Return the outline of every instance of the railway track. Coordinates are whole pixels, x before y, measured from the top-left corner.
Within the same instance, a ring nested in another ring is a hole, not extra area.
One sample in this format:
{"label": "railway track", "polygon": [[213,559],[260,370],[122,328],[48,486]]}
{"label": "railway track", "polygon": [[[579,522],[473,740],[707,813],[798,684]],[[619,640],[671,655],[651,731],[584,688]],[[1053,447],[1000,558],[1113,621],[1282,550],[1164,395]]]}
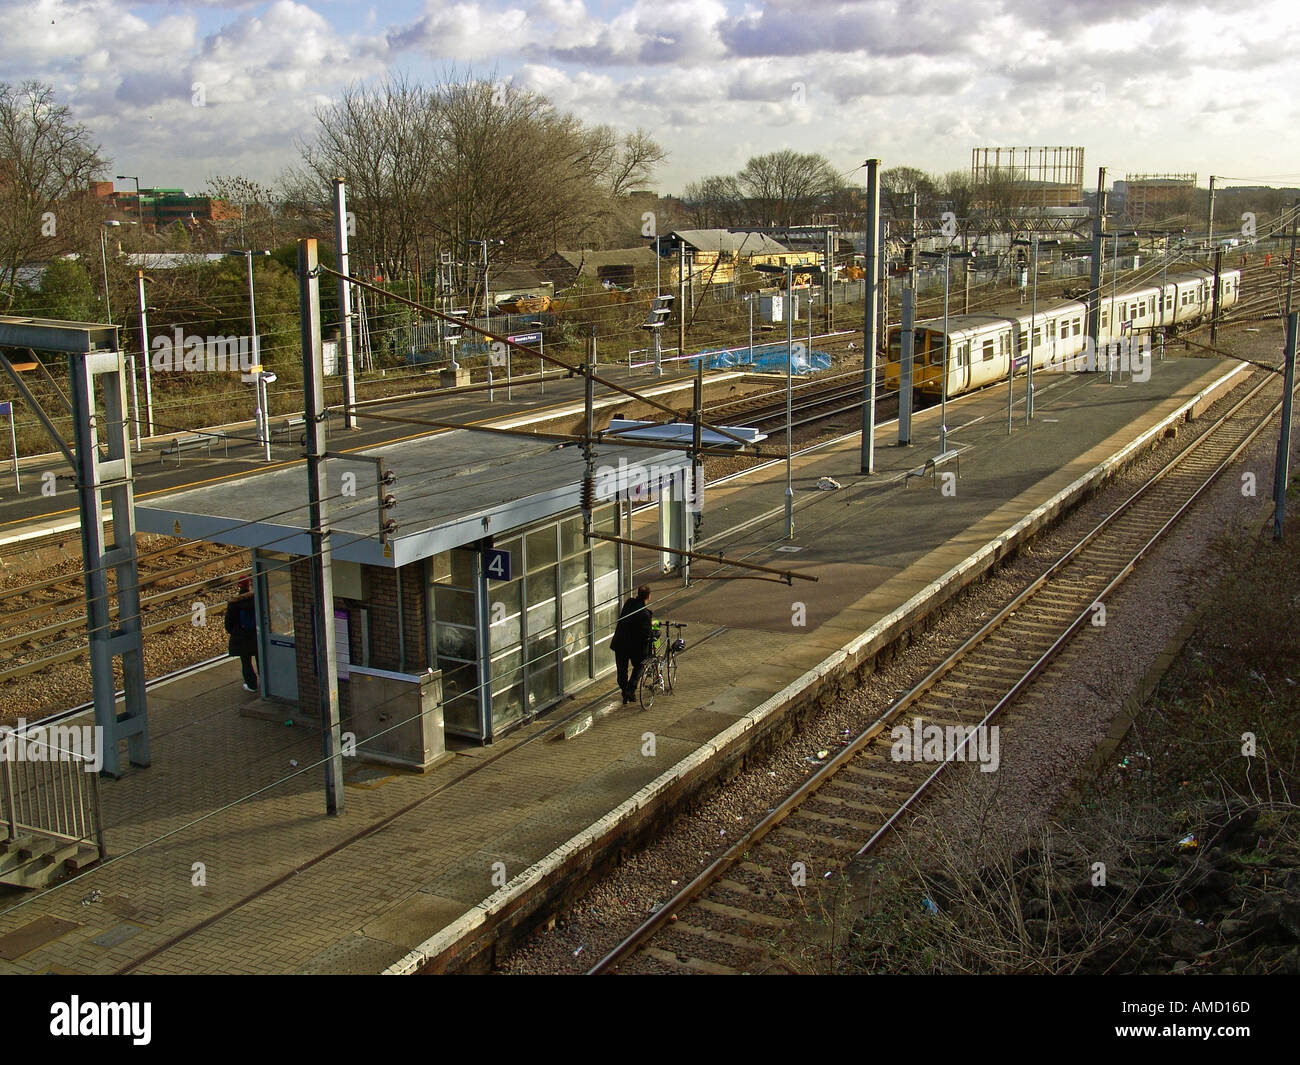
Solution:
{"label": "railway track", "polygon": [[797,971],[785,938],[805,913],[818,912],[818,884],[873,848],[904,815],[916,808],[962,749],[948,752],[947,761],[894,761],[890,734],[894,724],[936,726],[971,743],[1011,705],[1029,698],[1037,678],[1095,615],[1095,604],[1102,604],[1223,471],[1278,414],[1281,388],[1275,374],[1260,373],[1253,378],[1245,395],[965,642],[720,857],[602,959],[588,973],[752,973]]}
{"label": "railway track", "polygon": [[[83,577],[80,570],[0,592],[0,684],[18,679],[51,667],[76,660],[87,653]],[[140,590],[158,589],[151,594],[141,594],[141,614],[145,635],[192,623],[192,604],[219,590],[228,590],[234,579],[249,572],[245,550],[219,551],[204,543],[181,543],[143,554],[140,563]],[[193,574],[197,579],[183,580]]]}
{"label": "railway track", "polygon": [[[791,405],[792,429],[828,419],[840,414],[861,412],[862,406],[862,372],[858,370],[833,375],[795,385]],[[718,417],[743,419],[750,426],[775,430],[784,426],[786,418],[785,388],[778,389],[713,407],[706,410],[706,416],[716,421]],[[877,417],[892,417],[896,406],[891,413],[890,405],[895,402],[895,393],[884,390],[882,366],[877,384]]]}

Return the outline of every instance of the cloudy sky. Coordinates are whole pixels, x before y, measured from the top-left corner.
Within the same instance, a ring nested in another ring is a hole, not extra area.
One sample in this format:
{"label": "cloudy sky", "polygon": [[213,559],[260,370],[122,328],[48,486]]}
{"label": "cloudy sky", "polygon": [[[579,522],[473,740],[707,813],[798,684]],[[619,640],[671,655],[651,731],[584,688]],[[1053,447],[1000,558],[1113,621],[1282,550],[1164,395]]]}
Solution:
{"label": "cloudy sky", "polygon": [[929,3],[919,0],[388,0],[382,3],[209,0],[136,4],[125,0],[0,0],[0,81],[46,81],[101,141],[117,172],[139,174],[142,184],[201,189],[213,174],[243,173],[267,182],[297,158],[294,140],[313,136],[313,111],[348,83],[396,72],[433,80],[453,65],[543,93],[586,120],[649,129],[671,155],[659,174],[659,191],[674,192],[697,177],[736,171],[752,155],[784,147],[823,153],[848,175],[867,157],[939,171],[969,167],[971,147],[989,145],[1084,145],[1089,185],[1101,164],[1121,179],[1125,172],[1196,171],[1203,186],[1210,172],[1261,184],[1300,180],[1300,160],[1292,148],[1300,118],[1294,90],[1300,66],[1287,52],[1300,37],[1300,6],[1289,0],[1266,0],[1251,7],[1226,0],[969,0]]}

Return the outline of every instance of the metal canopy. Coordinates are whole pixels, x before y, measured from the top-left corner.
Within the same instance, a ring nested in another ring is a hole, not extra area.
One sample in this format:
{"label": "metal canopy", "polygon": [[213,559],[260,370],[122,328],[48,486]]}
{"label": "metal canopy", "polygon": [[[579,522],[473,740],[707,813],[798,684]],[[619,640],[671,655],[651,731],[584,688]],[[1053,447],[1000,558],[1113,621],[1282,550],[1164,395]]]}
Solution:
{"label": "metal canopy", "polygon": [[87,354],[104,351],[115,351],[118,346],[118,326],[104,324],[60,321],[29,317],[0,315],[0,347],[30,348],[74,354]]}
{"label": "metal canopy", "polygon": [[[694,441],[694,423],[680,423],[658,424],[651,422],[617,418],[611,420],[605,439],[612,440],[623,438],[689,445]],[[710,429],[702,429],[699,442],[704,446],[733,447],[747,446],[766,440],[768,435],[753,427],[723,426],[726,432],[745,438],[745,445],[738,444],[733,438]]]}
{"label": "metal canopy", "polygon": [[[328,457],[327,475],[333,497],[330,503],[331,552],[334,559],[393,568],[580,508],[586,466],[581,449],[456,429],[366,450],[365,455]],[[136,504],[136,520],[141,531],[297,555],[310,554],[310,521],[301,484],[301,471],[296,465],[157,496]],[[619,445],[609,440],[595,448],[597,502],[605,502],[600,490],[639,467],[666,476],[691,464],[682,452]],[[398,527],[384,543],[379,535],[375,498],[375,457],[381,457],[397,479],[389,489],[397,504],[390,512]]]}

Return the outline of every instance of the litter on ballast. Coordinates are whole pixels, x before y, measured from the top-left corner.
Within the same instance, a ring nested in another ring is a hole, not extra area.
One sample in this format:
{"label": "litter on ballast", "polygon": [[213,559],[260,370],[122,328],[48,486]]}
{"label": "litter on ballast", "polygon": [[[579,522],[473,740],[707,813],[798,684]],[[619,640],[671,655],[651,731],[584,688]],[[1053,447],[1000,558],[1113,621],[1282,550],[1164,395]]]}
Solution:
{"label": "litter on ballast", "polygon": [[820,490],[833,490],[841,488],[843,486],[832,477],[824,476],[817,481],[817,488]]}

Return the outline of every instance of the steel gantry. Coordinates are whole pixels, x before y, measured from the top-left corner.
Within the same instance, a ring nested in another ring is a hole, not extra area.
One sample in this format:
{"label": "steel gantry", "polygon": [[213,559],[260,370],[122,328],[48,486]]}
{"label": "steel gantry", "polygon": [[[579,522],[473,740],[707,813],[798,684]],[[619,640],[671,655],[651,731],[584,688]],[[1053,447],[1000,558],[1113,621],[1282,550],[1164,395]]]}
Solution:
{"label": "steel gantry", "polygon": [[[116,326],[7,316],[0,316],[0,364],[74,469],[80,516],[85,593],[95,719],[103,755],[102,774],[120,776],[119,741],[127,740],[129,763],[142,767],[150,764],[134,509],[133,478],[129,438],[126,365]],[[65,441],[4,353],[5,347],[66,353],[71,380],[68,402],[74,425],[72,446]],[[124,688],[124,709],[117,712],[113,663],[120,656]],[[117,618],[112,617],[108,578],[110,568],[116,576]],[[106,510],[112,519],[112,542],[105,527]]]}

